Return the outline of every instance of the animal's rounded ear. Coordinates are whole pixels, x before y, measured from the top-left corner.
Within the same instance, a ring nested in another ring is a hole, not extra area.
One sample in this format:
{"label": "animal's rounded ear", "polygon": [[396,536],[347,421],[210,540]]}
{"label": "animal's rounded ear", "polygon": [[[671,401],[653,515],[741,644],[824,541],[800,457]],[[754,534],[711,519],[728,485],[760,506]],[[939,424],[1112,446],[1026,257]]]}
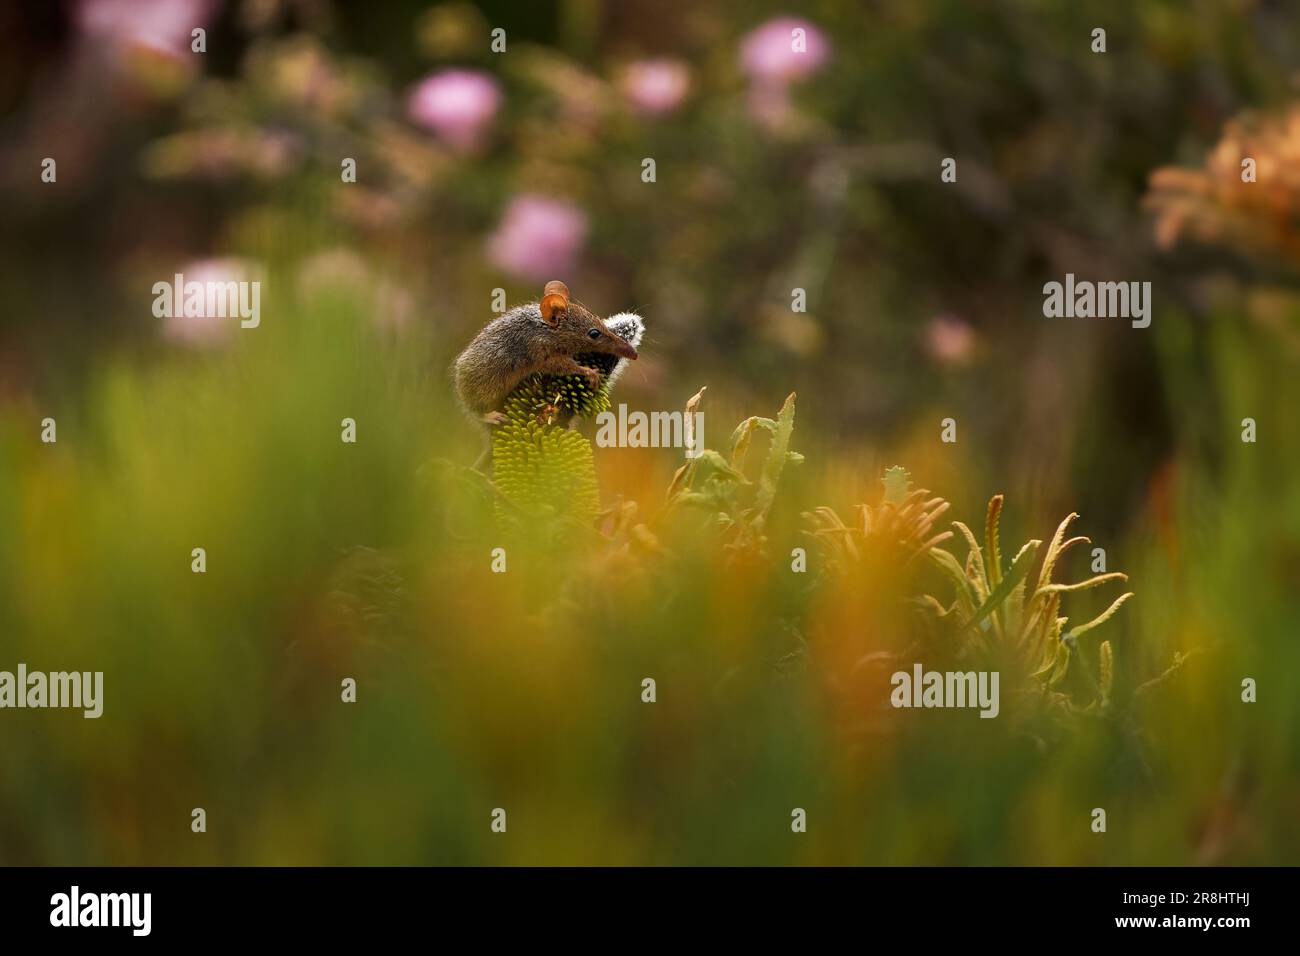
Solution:
{"label": "animal's rounded ear", "polygon": [[567,287],[562,281],[552,280],[545,285],[540,305],[541,318],[551,326],[556,326],[567,311],[569,300],[569,292]]}

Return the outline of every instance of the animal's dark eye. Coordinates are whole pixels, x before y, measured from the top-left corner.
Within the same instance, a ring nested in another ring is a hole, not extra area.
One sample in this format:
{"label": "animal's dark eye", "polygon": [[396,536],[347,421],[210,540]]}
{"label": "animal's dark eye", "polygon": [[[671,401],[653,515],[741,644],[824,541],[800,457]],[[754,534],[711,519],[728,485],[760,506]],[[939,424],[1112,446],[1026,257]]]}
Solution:
{"label": "animal's dark eye", "polygon": [[595,340],[600,338],[601,334],[600,330],[596,328],[592,328],[588,331],[587,335],[589,339]]}

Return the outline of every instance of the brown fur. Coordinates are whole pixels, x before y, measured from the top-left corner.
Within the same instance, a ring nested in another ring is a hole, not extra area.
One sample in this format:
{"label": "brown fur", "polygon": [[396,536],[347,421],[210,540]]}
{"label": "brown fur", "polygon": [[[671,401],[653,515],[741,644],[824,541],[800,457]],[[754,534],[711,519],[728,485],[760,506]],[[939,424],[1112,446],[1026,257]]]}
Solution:
{"label": "brown fur", "polygon": [[[576,362],[574,356],[585,353],[600,353],[635,359],[636,351],[628,342],[608,328],[602,320],[577,302],[567,299],[567,288],[562,298],[553,298],[552,286],[564,287],[559,283],[550,283],[542,304],[535,302],[515,307],[485,326],[454,362],[454,376],[458,396],[467,412],[481,419],[501,409],[507,396],[527,377],[535,373],[584,375],[595,386],[599,384],[599,373]],[[600,335],[593,339],[588,333],[597,329]],[[544,312],[551,312],[551,322],[543,318]]]}

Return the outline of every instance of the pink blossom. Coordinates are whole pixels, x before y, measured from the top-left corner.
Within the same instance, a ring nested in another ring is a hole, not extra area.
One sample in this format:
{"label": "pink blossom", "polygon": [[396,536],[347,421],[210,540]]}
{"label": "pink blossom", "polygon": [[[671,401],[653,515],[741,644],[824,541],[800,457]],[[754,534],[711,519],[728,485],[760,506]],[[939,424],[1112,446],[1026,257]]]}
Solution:
{"label": "pink blossom", "polygon": [[[187,287],[192,283],[199,283],[206,288],[208,283],[237,283],[259,281],[260,267],[252,261],[238,258],[214,258],[189,262],[178,271],[183,277],[181,308],[176,309],[172,290],[167,292],[170,315],[163,318],[162,334],[165,339],[175,344],[198,349],[208,349],[228,343],[234,331],[240,328],[241,319],[239,315],[206,315],[206,296],[203,315],[187,315],[184,306]],[[239,298],[227,305],[227,309],[238,309]],[[173,277],[168,277],[168,282],[174,286]]]}
{"label": "pink blossom", "polygon": [[544,281],[564,275],[572,270],[586,238],[588,227],[587,217],[581,209],[569,202],[532,194],[523,194],[511,200],[495,233],[487,241],[487,256],[493,263],[507,272],[531,281]]}
{"label": "pink blossom", "polygon": [[764,23],[746,35],[741,41],[740,54],[742,66],[752,79],[759,82],[786,82],[809,75],[821,67],[829,55],[829,45],[822,33],[806,21],[791,17],[778,17]]}
{"label": "pink blossom", "polygon": [[952,365],[965,364],[972,356],[976,343],[976,335],[971,326],[961,317],[950,314],[942,314],[931,319],[926,328],[926,347],[933,358],[942,363]]}
{"label": "pink blossom", "polygon": [[76,7],[75,22],[80,32],[90,38],[107,40],[124,47],[141,47],[173,56],[190,54],[193,29],[207,26],[217,4],[211,0],[82,0]]}
{"label": "pink blossom", "polygon": [[408,99],[408,114],[414,122],[430,130],[459,150],[471,150],[481,143],[489,125],[500,107],[502,96],[497,83],[490,75],[477,71],[458,69],[449,69],[430,75],[415,86]]}
{"label": "pink blossom", "polygon": [[638,61],[629,64],[623,75],[622,88],[624,94],[636,109],[647,114],[654,115],[670,112],[680,105],[690,88],[690,75],[688,67],[681,62],[661,59]]}

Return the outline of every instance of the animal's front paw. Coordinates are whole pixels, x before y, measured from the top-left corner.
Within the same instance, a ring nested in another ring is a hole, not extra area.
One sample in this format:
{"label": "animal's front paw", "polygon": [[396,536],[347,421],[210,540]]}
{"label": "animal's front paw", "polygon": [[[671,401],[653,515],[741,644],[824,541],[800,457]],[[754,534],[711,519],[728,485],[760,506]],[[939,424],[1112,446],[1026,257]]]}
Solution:
{"label": "animal's front paw", "polygon": [[602,374],[597,370],[584,366],[580,366],[582,376],[586,381],[592,391],[598,391],[600,387],[602,379]]}
{"label": "animal's front paw", "polygon": [[509,420],[507,415],[502,411],[497,410],[487,413],[480,417],[482,421],[490,426],[498,426],[505,425]]}

